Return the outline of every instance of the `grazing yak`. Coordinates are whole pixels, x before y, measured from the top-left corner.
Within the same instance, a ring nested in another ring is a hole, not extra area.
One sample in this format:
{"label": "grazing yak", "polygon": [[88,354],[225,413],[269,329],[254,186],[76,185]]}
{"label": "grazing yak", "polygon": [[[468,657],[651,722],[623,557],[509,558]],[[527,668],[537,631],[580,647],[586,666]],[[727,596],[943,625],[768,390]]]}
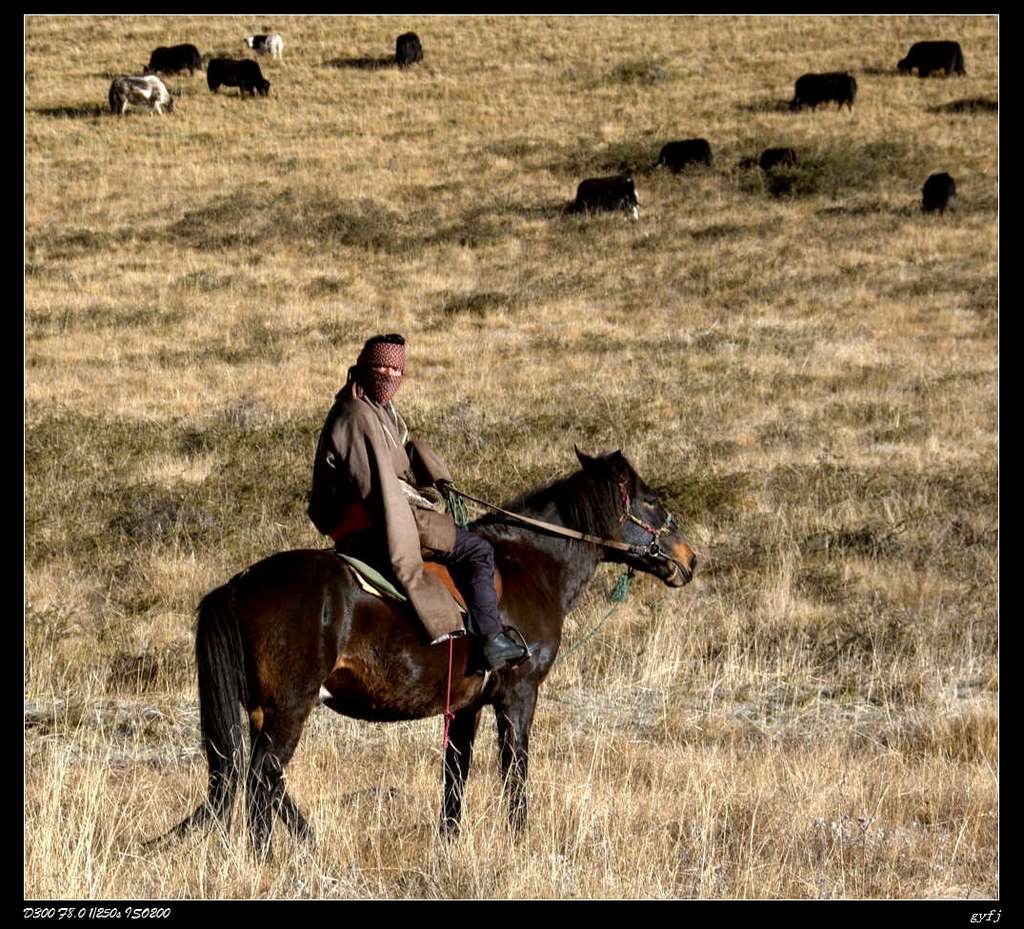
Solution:
{"label": "grazing yak", "polygon": [[810,105],[814,110],[820,103],[836,102],[840,110],[844,104],[852,111],[857,89],[856,79],[850,74],[845,72],[816,73],[805,74],[798,78],[795,84],[794,98],[791,104],[791,109],[796,110],[802,109],[804,105]]}
{"label": "grazing yak", "polygon": [[796,153],[792,148],[769,148],[762,152],[758,161],[758,164],[763,171],[769,171],[773,168],[780,165],[789,166],[797,164],[798,160]]}
{"label": "grazing yak", "polygon": [[639,203],[633,178],[628,176],[620,175],[608,177],[585,179],[578,186],[575,199],[567,208],[567,212],[574,213],[596,211],[613,211],[622,210],[630,213],[635,221],[639,219]]}
{"label": "grazing yak", "polygon": [[144,74],[151,74],[159,72],[174,73],[188,69],[190,76],[197,70],[203,70],[201,55],[196,47],[191,44],[183,44],[170,47],[158,47],[152,51],[148,64],[144,69]]}
{"label": "grazing yak", "polygon": [[699,138],[666,143],[662,148],[657,161],[652,167],[656,168],[662,165],[666,165],[674,172],[680,172],[686,165],[700,163],[710,166],[712,162],[711,148],[707,140]]}
{"label": "grazing yak", "polygon": [[922,211],[927,212],[938,210],[942,215],[947,208],[953,208],[956,196],[956,188],[954,179],[947,173],[940,173],[929,176],[922,187]]}
{"label": "grazing yak", "polygon": [[283,39],[278,33],[270,34],[254,35],[243,38],[244,44],[256,54],[261,55],[269,54],[275,59],[280,59],[283,51]]}
{"label": "grazing yak", "polygon": [[422,60],[423,56],[422,46],[419,38],[413,31],[398,36],[396,43],[396,62],[401,68]]}
{"label": "grazing yak", "polygon": [[269,94],[270,82],[263,78],[258,62],[250,59],[239,60],[220,58],[210,59],[207,65],[207,79],[210,90],[217,93],[219,86],[238,87],[240,96],[244,96],[247,92],[254,97],[257,92],[263,97]]}
{"label": "grazing yak", "polygon": [[961,76],[965,75],[964,57],[960,44],[955,41],[922,41],[912,45],[906,57],[896,63],[899,74],[910,74],[916,66],[920,78],[928,77],[931,73],[942,71],[948,76],[954,73]]}
{"label": "grazing yak", "polygon": [[165,106],[169,112],[174,110],[174,101],[166,87],[160,79],[154,75],[143,76],[119,76],[114,79],[110,87],[108,97],[111,112],[118,115],[123,115],[130,105],[147,108],[161,115]]}

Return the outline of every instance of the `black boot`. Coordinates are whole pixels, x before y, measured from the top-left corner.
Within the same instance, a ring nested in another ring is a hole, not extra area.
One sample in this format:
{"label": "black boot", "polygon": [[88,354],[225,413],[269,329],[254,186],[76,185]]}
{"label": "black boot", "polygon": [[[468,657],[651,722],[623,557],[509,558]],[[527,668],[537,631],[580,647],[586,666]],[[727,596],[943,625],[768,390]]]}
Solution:
{"label": "black boot", "polygon": [[491,670],[497,670],[508,664],[516,664],[528,657],[529,651],[523,646],[516,643],[503,632],[499,632],[489,636],[483,640],[481,649],[486,662]]}

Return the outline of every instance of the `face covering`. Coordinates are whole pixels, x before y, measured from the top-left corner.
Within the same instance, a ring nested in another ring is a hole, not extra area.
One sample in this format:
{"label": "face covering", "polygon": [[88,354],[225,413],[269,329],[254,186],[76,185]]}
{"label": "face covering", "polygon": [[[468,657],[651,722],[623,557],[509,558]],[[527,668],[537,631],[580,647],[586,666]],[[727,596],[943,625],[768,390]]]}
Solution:
{"label": "face covering", "polygon": [[[372,401],[385,406],[391,402],[401,383],[403,377],[405,364],[405,345],[377,341],[361,352],[356,363],[359,384]],[[383,366],[397,368],[401,373],[394,376],[372,370],[373,366]]]}

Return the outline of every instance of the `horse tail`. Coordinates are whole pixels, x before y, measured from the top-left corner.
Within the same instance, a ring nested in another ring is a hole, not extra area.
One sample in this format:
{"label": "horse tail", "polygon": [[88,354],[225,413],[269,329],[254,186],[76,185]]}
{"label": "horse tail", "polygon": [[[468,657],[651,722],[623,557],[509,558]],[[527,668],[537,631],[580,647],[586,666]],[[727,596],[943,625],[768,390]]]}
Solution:
{"label": "horse tail", "polygon": [[238,619],[238,609],[233,586],[230,582],[206,594],[197,609],[196,647],[201,734],[209,771],[207,798],[193,813],[168,832],[145,844],[148,848],[169,838],[178,839],[196,827],[208,827],[220,820],[225,830],[229,827],[241,772],[244,746],[238,705],[248,705],[248,690],[245,659]]}
{"label": "horse tail", "polygon": [[202,600],[197,611],[196,654],[202,740],[209,768],[208,804],[227,827],[230,822],[232,805],[239,781],[244,745],[238,705],[248,705],[247,678],[234,589],[230,583],[214,590]]}

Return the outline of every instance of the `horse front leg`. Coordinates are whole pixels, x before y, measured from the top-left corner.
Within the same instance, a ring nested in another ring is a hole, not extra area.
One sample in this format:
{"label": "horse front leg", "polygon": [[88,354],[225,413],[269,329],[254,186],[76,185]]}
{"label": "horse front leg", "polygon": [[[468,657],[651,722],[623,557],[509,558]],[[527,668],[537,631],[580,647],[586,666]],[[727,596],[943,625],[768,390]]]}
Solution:
{"label": "horse front leg", "polygon": [[528,771],[529,737],[537,698],[537,684],[522,681],[501,696],[494,703],[499,743],[501,764],[510,825],[515,832],[521,832],[525,826],[527,817],[527,800],[526,787]]}
{"label": "horse front leg", "polygon": [[479,717],[479,708],[467,708],[454,713],[449,732],[449,740],[445,752],[443,777],[444,781],[444,802],[440,827],[442,835],[446,838],[454,838],[459,832],[461,820],[464,786],[468,776]]}

